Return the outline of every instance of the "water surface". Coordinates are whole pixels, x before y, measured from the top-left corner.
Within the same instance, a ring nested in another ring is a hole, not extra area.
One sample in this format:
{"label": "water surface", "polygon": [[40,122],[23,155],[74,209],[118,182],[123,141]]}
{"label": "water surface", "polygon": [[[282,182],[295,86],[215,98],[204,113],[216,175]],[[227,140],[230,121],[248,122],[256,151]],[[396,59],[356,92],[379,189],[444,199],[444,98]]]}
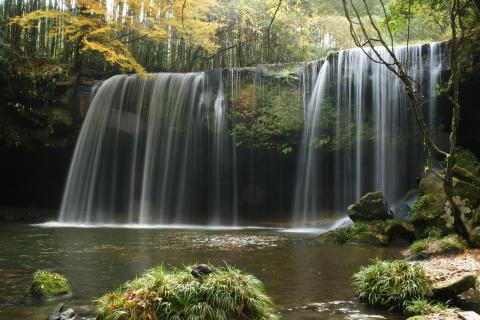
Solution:
{"label": "water surface", "polygon": [[177,266],[194,263],[231,264],[253,274],[263,281],[268,292],[274,299],[283,319],[402,319],[397,315],[386,311],[368,308],[357,302],[351,284],[351,275],[375,257],[386,258],[398,256],[398,250],[394,249],[358,246],[318,246],[312,234],[285,232],[273,229],[221,230],[138,229],[120,228],[56,228],[11,224],[0,226],[0,320],[9,320],[15,318],[29,320],[45,320],[57,301],[42,306],[24,304],[23,295],[30,282],[32,273],[38,269],[49,269],[62,273],[70,280],[74,294],[73,298],[64,301],[67,307],[73,307],[83,317],[93,317],[89,307],[93,299],[142,273],[146,269],[158,264]]}

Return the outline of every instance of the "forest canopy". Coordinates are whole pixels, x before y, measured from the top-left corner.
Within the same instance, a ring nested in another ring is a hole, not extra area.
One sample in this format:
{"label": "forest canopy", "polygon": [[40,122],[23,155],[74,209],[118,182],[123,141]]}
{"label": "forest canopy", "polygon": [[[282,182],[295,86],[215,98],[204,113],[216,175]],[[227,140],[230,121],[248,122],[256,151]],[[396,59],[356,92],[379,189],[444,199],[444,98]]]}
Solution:
{"label": "forest canopy", "polygon": [[[260,63],[307,61],[321,58],[329,51],[354,47],[348,24],[344,16],[341,1],[325,0],[308,1],[304,0],[161,0],[148,1],[139,0],[0,0],[0,58],[5,56],[11,48],[15,54],[31,61],[38,60],[64,64],[80,69],[80,55],[85,64],[96,70],[114,66],[125,72],[164,71],[188,71],[218,67],[249,66]],[[438,41],[448,38],[448,15],[449,1],[431,0],[391,0],[386,3],[387,17],[395,27],[395,38],[399,44],[406,41],[406,19],[409,11],[412,15],[412,26],[409,35],[411,41]],[[379,1],[368,0],[366,3],[376,19],[385,19]]]}

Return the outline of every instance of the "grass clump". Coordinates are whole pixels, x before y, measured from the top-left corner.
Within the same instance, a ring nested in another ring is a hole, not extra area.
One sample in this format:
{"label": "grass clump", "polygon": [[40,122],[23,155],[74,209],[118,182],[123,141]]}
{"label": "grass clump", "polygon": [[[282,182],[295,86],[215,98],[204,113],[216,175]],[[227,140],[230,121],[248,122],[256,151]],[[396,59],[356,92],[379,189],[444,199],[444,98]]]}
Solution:
{"label": "grass clump", "polygon": [[118,289],[105,295],[96,301],[96,307],[97,319],[102,320],[153,319],[183,320],[187,319],[224,320],[276,320],[277,316],[274,312],[272,299],[266,295],[263,284],[255,277],[228,266],[221,268],[215,268],[213,273],[197,278],[191,274],[192,266],[169,271],[161,265],[148,271],[143,275],[132,281],[126,283]]}
{"label": "grass clump", "polygon": [[364,301],[371,305],[380,306],[403,310],[407,306],[410,301],[423,299],[431,295],[430,286],[430,282],[422,266],[409,264],[408,262],[401,260],[386,261],[376,260],[373,264],[362,268],[353,277],[353,285],[360,300]]}
{"label": "grass clump", "polygon": [[32,282],[30,286],[26,291],[27,295],[35,296],[42,298],[48,298],[60,296],[70,294],[72,293],[70,286],[67,279],[62,275],[58,273],[55,273],[44,270],[39,270],[34,273]]}
{"label": "grass clump", "polygon": [[413,243],[410,249],[413,254],[424,253],[431,255],[434,254],[451,254],[460,253],[464,251],[467,245],[465,241],[459,235],[454,234],[438,239],[430,238],[419,240]]}
{"label": "grass clump", "polygon": [[439,302],[433,302],[423,299],[421,300],[416,300],[409,302],[405,309],[405,314],[409,316],[426,315],[436,313],[441,313],[447,310],[447,305],[443,303]]}

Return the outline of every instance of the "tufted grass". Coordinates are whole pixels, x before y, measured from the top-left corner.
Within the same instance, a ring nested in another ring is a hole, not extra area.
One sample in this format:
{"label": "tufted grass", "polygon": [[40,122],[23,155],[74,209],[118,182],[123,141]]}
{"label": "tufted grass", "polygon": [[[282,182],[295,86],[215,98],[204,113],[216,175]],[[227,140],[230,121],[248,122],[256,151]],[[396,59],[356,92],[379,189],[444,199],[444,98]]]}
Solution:
{"label": "tufted grass", "polygon": [[201,278],[197,279],[191,275],[192,266],[179,269],[168,270],[163,266],[157,266],[134,280],[126,283],[116,290],[106,294],[95,302],[95,306],[98,320],[131,320],[150,319],[185,320],[274,320],[278,318],[274,311],[272,299],[266,295],[263,284],[254,276],[244,273],[228,265],[221,268],[213,268],[214,272]]}
{"label": "tufted grass", "polygon": [[353,277],[353,285],[356,290],[359,299],[372,305],[404,310],[410,301],[422,299],[430,296],[430,282],[421,266],[416,265],[412,265],[405,261],[401,260],[385,261],[377,260],[371,265],[363,267]]}

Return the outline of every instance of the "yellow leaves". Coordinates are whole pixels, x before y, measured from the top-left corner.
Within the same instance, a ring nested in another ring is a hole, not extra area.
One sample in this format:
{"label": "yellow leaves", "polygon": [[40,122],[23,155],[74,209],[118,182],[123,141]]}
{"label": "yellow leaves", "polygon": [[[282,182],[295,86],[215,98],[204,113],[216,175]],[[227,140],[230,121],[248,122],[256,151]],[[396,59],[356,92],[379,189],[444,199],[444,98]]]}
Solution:
{"label": "yellow leaves", "polygon": [[134,72],[142,74],[146,72],[144,68],[137,62],[128,49],[123,43],[117,40],[112,40],[107,42],[89,41],[86,36],[83,40],[83,45],[82,52],[89,50],[98,52],[104,55],[106,61],[113,65],[119,66],[122,71],[127,72]]}
{"label": "yellow leaves", "polygon": [[38,10],[23,16],[19,16],[15,17],[10,20],[10,24],[16,24],[26,29],[36,27],[36,22],[41,19],[44,18],[52,19],[64,17],[68,15],[68,14],[55,10]]}

